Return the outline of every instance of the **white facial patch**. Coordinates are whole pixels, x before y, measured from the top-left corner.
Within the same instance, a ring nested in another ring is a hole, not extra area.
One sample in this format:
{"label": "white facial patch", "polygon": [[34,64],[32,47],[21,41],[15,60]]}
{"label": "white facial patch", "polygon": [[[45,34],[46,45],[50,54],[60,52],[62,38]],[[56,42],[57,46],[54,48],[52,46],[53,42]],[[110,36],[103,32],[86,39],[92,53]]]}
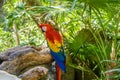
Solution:
{"label": "white facial patch", "polygon": [[46,26],[43,26],[42,29],[45,33],[47,29]]}

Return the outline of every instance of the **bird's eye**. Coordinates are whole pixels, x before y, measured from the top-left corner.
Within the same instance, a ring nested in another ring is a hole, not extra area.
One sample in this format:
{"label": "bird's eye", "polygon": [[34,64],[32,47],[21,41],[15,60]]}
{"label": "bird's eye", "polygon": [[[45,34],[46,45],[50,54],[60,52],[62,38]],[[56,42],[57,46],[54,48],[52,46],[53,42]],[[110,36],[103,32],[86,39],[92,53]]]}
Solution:
{"label": "bird's eye", "polygon": [[42,29],[43,32],[46,32],[47,29],[46,26],[43,26]]}

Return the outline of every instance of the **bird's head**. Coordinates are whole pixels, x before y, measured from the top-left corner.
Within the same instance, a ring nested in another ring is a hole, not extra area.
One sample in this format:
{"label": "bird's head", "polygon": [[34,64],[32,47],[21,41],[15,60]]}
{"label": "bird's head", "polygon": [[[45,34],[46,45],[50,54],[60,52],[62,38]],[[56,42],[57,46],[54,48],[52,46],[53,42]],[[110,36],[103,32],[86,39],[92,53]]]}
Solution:
{"label": "bird's head", "polygon": [[52,27],[50,24],[40,24],[39,27],[42,31],[43,32],[47,32],[54,29]]}

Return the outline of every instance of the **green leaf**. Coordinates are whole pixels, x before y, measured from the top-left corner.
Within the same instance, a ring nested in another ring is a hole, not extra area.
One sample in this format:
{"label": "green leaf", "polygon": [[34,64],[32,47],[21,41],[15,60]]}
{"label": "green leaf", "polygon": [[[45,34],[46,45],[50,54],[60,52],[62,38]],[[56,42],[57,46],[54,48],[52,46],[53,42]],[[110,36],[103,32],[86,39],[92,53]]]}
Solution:
{"label": "green leaf", "polygon": [[90,41],[92,37],[92,35],[90,31],[88,30],[90,29],[82,29],[82,30],[78,32],[74,39],[74,40],[71,45],[71,49],[75,51],[79,50],[80,47],[86,42]]}

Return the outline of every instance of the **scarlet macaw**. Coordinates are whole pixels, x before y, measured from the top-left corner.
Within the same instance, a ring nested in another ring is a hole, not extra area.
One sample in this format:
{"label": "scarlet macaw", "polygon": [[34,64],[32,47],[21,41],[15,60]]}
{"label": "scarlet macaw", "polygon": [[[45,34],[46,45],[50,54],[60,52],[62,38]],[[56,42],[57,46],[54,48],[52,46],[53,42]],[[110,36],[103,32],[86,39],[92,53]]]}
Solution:
{"label": "scarlet macaw", "polygon": [[40,27],[43,33],[44,31],[46,39],[49,47],[50,49],[50,53],[53,57],[56,62],[55,66],[56,64],[56,72],[57,80],[61,80],[61,70],[65,72],[66,74],[66,68],[65,64],[66,58],[63,47],[63,41],[62,37],[59,32],[56,31],[52,26],[53,25],[47,24],[40,24],[39,27],[39,29]]}

